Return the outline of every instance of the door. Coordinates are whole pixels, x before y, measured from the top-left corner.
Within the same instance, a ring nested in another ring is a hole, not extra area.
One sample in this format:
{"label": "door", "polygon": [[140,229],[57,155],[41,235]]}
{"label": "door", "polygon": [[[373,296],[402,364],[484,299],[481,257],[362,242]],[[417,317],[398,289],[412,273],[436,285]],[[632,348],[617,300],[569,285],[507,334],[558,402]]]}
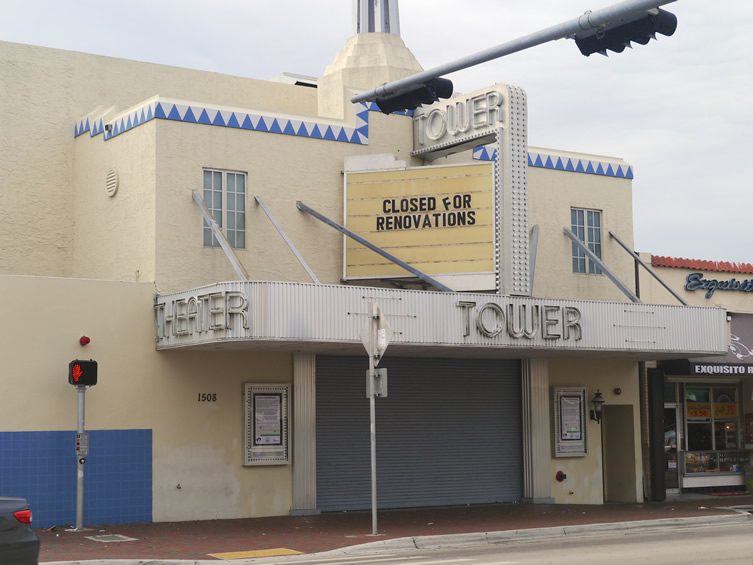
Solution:
{"label": "door", "polygon": [[676,404],[665,404],[663,421],[664,437],[664,462],[665,488],[667,493],[679,493],[679,469],[678,446],[679,428],[677,420],[677,408]]}
{"label": "door", "polygon": [[637,502],[635,441],[633,405],[616,405],[610,404],[603,407],[602,420],[602,441],[604,488],[604,502]]}
{"label": "door", "polygon": [[[379,365],[388,369],[388,396],[376,400],[377,495],[379,508],[393,508],[518,501],[522,495],[522,448],[520,362],[508,360],[434,359],[385,358]],[[366,357],[340,357],[316,356],[316,391],[317,507],[323,511],[359,510],[370,508],[370,470],[369,405],[365,393]]]}

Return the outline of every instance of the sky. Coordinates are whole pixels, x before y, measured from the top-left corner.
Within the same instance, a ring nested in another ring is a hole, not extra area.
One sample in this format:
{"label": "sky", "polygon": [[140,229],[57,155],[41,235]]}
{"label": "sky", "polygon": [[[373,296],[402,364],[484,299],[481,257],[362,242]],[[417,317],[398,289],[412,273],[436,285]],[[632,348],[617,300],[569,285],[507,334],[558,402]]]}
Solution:
{"label": "sky", "polygon": [[[476,90],[500,82],[521,86],[528,95],[529,145],[624,158],[634,168],[633,203],[635,249],[657,255],[753,263],[753,245],[747,241],[748,222],[753,222],[753,105],[747,98],[753,95],[753,2],[746,0],[679,0],[663,7],[679,17],[675,34],[619,54],[582,56],[572,40],[558,40],[448,75],[458,92]],[[352,0],[2,0],[0,40],[25,43],[263,79],[285,72],[319,76],[353,32]],[[615,3],[609,0],[400,0],[401,37],[425,69],[444,64]]]}

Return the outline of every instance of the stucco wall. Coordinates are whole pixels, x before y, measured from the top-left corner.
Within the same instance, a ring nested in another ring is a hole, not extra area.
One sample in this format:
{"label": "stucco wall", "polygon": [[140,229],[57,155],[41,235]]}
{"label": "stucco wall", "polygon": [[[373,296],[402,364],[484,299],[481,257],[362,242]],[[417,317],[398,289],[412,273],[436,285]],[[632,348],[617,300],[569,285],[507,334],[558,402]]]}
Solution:
{"label": "stucco wall", "polygon": [[[552,495],[556,503],[601,504],[604,500],[604,493],[602,447],[602,430],[601,425],[589,419],[590,401],[597,389],[601,391],[607,404],[632,405],[634,422],[634,454],[636,480],[634,495],[634,501],[639,502],[643,500],[642,477],[642,462],[640,442],[639,387],[637,363],[610,359],[591,360],[577,359],[558,359],[549,361],[549,383],[551,387],[564,386],[586,386],[588,454],[584,457],[551,458]],[[568,477],[559,483],[555,478],[557,471],[563,471]],[[614,389],[621,388],[621,394],[616,395]]]}
{"label": "stucco wall", "polygon": [[[73,125],[84,115],[96,110],[117,112],[156,94],[199,100],[210,100],[216,104],[293,113],[315,114],[317,105],[315,89],[179,68],[26,45],[0,42],[0,82],[3,86],[3,94],[0,98],[0,118],[3,134],[0,138],[0,176],[3,180],[3,189],[0,195],[0,240],[5,251],[0,258],[0,274],[72,275],[71,261],[75,222],[72,197],[77,188],[73,181]],[[34,219],[33,228],[28,224],[32,214]]]}
{"label": "stucco wall", "polygon": [[534,279],[533,295],[539,297],[566,298],[586,298],[596,300],[608,300],[627,301],[627,297],[604,275],[573,273],[572,264],[572,242],[563,233],[563,228],[571,228],[571,207],[602,210],[602,259],[609,269],[630,289],[635,290],[633,260],[607,233],[611,230],[631,249],[633,242],[632,200],[631,181],[610,177],[529,167],[528,171],[529,193],[529,226],[538,225],[540,230]]}
{"label": "stucco wall", "polygon": [[[155,224],[156,144],[154,123],[150,122],[126,136],[120,136],[104,143],[101,137],[82,136],[75,141],[73,180],[72,225],[74,230],[71,276],[126,281],[155,281]],[[110,198],[105,190],[105,179],[109,169],[117,172],[119,185],[116,194]]]}
{"label": "stucco wall", "polygon": [[[291,466],[243,467],[243,382],[291,383],[292,357],[286,353],[236,351],[155,352],[152,307],[154,286],[146,284],[35,277],[1,276],[0,290],[7,298],[0,307],[1,319],[16,321],[5,326],[0,337],[0,354],[7,372],[22,378],[22,385],[5,387],[0,403],[4,431],[76,430],[77,415],[76,390],[67,381],[68,362],[76,358],[94,358],[99,364],[98,384],[86,393],[86,426],[88,430],[151,428],[153,435],[153,520],[158,521],[227,518],[288,514],[291,504]],[[217,402],[199,402],[199,393],[216,393]],[[91,337],[91,343],[83,348],[78,341],[83,334]],[[71,466],[75,464],[71,445]]]}
{"label": "stucco wall", "polygon": [[278,280],[309,281],[308,276],[252,197],[259,194],[320,280],[326,283],[339,283],[342,275],[342,235],[319,221],[299,211],[294,204],[299,200],[339,223],[343,222],[343,164],[346,156],[388,152],[407,159],[412,141],[411,120],[403,116],[385,116],[376,112],[369,112],[369,142],[367,146],[234,129],[180,123],[161,120],[157,122],[157,263],[156,278],[159,292],[174,291],[223,280],[233,280],[238,278],[221,249],[203,246],[201,215],[191,198],[191,190],[202,192],[202,167],[206,167],[247,172],[247,246],[235,252],[253,280]]}

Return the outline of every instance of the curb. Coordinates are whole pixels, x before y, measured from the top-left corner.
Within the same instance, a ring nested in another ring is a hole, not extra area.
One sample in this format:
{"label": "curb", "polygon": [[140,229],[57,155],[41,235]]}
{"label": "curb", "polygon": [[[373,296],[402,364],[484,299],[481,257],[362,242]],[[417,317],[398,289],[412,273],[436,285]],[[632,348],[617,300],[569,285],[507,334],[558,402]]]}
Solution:
{"label": "curb", "polygon": [[[750,523],[753,519],[753,515],[745,511],[734,514],[679,518],[671,518],[537,528],[488,532],[453,534],[407,537],[371,542],[324,552],[285,557],[273,557],[233,560],[239,565],[263,564],[275,559],[277,563],[292,563],[317,557],[376,555],[383,552],[461,548],[473,545],[486,545],[510,543],[543,541],[563,538],[594,537],[610,533],[621,533],[627,535],[634,533],[671,528],[691,528],[703,526]],[[40,565],[217,565],[215,560],[96,559],[89,560],[44,562]]]}

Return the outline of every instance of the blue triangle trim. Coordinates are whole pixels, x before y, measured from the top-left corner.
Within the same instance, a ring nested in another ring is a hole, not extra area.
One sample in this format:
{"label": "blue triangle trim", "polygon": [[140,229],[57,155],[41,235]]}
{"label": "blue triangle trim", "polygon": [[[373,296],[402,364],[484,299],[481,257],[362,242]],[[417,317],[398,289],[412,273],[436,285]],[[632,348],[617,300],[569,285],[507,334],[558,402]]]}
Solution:
{"label": "blue triangle trim", "polygon": [[619,164],[616,169],[615,176],[619,178],[624,178],[625,176],[621,166]]}
{"label": "blue triangle trim", "polygon": [[252,130],[254,129],[253,124],[252,122],[249,114],[246,114],[244,119],[240,127],[243,129]]}
{"label": "blue triangle trim", "polygon": [[343,142],[347,142],[348,141],[348,137],[344,127],[342,128],[341,128],[339,133],[337,136],[337,141]]}
{"label": "blue triangle trim", "polygon": [[306,127],[306,126],[305,122],[301,122],[301,124],[298,129],[297,134],[299,136],[305,137],[309,137],[309,133]]}
{"label": "blue triangle trim", "polygon": [[269,128],[269,132],[272,133],[282,133],[282,131],[279,124],[277,118],[273,119],[272,123]]}
{"label": "blue triangle trim", "polygon": [[613,171],[612,167],[610,163],[607,167],[606,171],[606,175],[609,176],[615,176],[614,169]]}
{"label": "blue triangle trim", "polygon": [[595,174],[595,171],[593,167],[591,162],[589,161],[586,167],[585,172],[589,174]]}
{"label": "blue triangle trim", "polygon": [[177,108],[177,105],[173,105],[168,115],[167,114],[167,119],[179,121],[181,121],[181,117]]}
{"label": "blue triangle trim", "polygon": [[551,156],[547,156],[546,160],[545,165],[546,168],[550,169],[554,168],[554,165],[552,161]]}
{"label": "blue triangle trim", "polygon": [[583,161],[579,159],[577,162],[576,171],[577,172],[581,173],[585,173],[586,172],[583,165]]}
{"label": "blue triangle trim", "polygon": [[147,121],[152,120],[153,118],[151,105],[147,107],[147,112],[146,117]]}
{"label": "blue triangle trim", "polygon": [[332,141],[336,140],[332,128],[328,125],[327,129],[324,134],[323,139],[332,140]]}
{"label": "blue triangle trim", "polygon": [[554,168],[558,170],[564,170],[565,168],[561,159],[561,158],[558,157]]}
{"label": "blue triangle trim", "polygon": [[198,119],[198,123],[209,125],[211,125],[211,120],[210,120],[207,112],[206,109],[202,109],[202,111]]}
{"label": "blue triangle trim", "polygon": [[572,172],[576,171],[572,163],[572,159],[567,159],[567,163],[565,167],[565,170]]}
{"label": "blue triangle trim", "polygon": [[598,166],[596,170],[596,173],[600,175],[604,175],[604,170],[602,166],[602,163],[598,163]]}
{"label": "blue triangle trim", "polygon": [[191,107],[189,106],[183,118],[183,121],[189,123],[196,123],[196,118],[193,112]]}
{"label": "blue triangle trim", "polygon": [[323,137],[320,130],[317,123],[316,123],[310,133],[310,137],[313,138],[318,139],[322,139]]}
{"label": "blue triangle trim", "polygon": [[287,135],[296,135],[296,132],[292,125],[292,123],[289,119],[283,130],[283,133]]}
{"label": "blue triangle trim", "polygon": [[260,117],[260,119],[256,127],[256,131],[268,132],[269,130],[263,117]]}
{"label": "blue triangle trim", "polygon": [[236,117],[236,113],[232,112],[227,124],[228,127],[237,128],[241,127],[240,126]]}
{"label": "blue triangle trim", "polygon": [[628,167],[628,172],[627,170],[626,178],[631,179],[631,181],[634,177],[633,176],[633,172],[632,167]]}
{"label": "blue triangle trim", "polygon": [[358,144],[362,144],[358,131],[354,131],[352,136],[351,137],[348,141],[350,143]]}
{"label": "blue triangle trim", "polygon": [[227,125],[226,124],[222,115],[221,111],[217,110],[217,112],[214,119],[212,123],[212,125],[225,127]]}
{"label": "blue triangle trim", "polygon": [[534,162],[534,166],[543,168],[545,166],[544,165],[542,161],[541,156],[540,154],[536,156],[536,158]]}
{"label": "blue triangle trim", "polygon": [[161,103],[158,102],[155,107],[155,118],[160,119],[164,119],[166,118],[163,107],[162,107]]}

